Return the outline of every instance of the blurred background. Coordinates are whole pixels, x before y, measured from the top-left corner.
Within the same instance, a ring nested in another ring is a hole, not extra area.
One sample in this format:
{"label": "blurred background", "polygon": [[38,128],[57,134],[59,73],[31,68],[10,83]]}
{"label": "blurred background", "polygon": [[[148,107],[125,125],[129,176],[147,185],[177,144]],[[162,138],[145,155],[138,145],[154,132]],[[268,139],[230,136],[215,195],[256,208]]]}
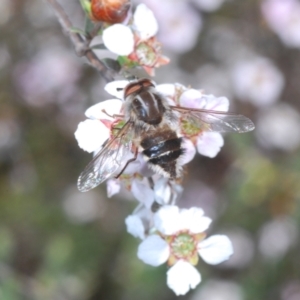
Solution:
{"label": "blurred background", "polygon": [[[199,300],[296,300],[300,299],[300,243],[299,236],[300,214],[300,25],[300,1],[294,0],[163,0],[146,0],[133,3],[146,3],[154,12],[160,25],[159,40],[163,43],[164,54],[171,58],[171,63],[157,70],[155,80],[159,83],[180,83],[204,90],[208,94],[228,97],[231,103],[230,110],[250,117],[256,125],[256,131],[245,134],[233,134],[225,136],[225,145],[215,159],[198,156],[189,164],[180,207],[201,206],[214,221],[208,234],[227,234],[232,241],[235,252],[230,260],[218,266],[212,266],[200,261],[198,268],[202,276],[202,284],[180,299]],[[86,300],[177,299],[166,285],[166,265],[155,268],[143,264],[135,255],[139,241],[126,232],[124,220],[134,209],[136,201],[120,194],[108,200],[105,184],[87,193],[78,192],[76,186],[77,177],[92,157],[78,148],[74,135],[78,122],[85,120],[84,112],[90,105],[111,97],[102,90],[105,82],[95,70],[82,58],[77,57],[68,37],[64,35],[52,10],[45,1],[23,0],[0,0],[0,280],[0,300]],[[78,0],[60,0],[75,26],[83,28],[84,16]]]}

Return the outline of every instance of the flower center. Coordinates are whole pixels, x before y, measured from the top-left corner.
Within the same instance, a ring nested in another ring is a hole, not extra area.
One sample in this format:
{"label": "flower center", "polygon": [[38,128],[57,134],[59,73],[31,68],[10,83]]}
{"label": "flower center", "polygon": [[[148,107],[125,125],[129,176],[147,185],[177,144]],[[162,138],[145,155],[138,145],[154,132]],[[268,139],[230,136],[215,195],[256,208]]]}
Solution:
{"label": "flower center", "polygon": [[200,123],[193,122],[193,120],[191,120],[181,119],[181,126],[182,132],[186,137],[191,138],[200,134],[203,129],[199,124]]}
{"label": "flower center", "polygon": [[137,46],[136,50],[136,54],[140,62],[140,64],[144,65],[151,66],[155,64],[157,58],[156,54],[153,50],[153,48],[145,43],[141,43]]}
{"label": "flower center", "polygon": [[193,255],[196,249],[195,244],[194,237],[189,234],[185,232],[183,232],[174,237],[170,244],[173,254],[178,258],[188,258]]}
{"label": "flower center", "polygon": [[116,137],[119,133],[123,126],[125,125],[126,121],[124,120],[119,120],[115,121],[115,122],[111,124],[111,135],[114,137]]}

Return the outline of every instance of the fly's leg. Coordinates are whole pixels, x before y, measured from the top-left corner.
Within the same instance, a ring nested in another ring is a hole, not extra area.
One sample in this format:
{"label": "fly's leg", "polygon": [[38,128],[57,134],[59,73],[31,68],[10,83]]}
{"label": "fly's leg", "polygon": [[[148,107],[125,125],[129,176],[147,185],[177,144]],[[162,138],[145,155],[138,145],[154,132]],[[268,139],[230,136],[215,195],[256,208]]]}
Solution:
{"label": "fly's leg", "polygon": [[102,112],[106,114],[108,116],[112,118],[124,118],[124,115],[119,114],[115,114],[111,115],[108,113],[107,113],[105,109],[102,109]]}
{"label": "fly's leg", "polygon": [[125,165],[122,169],[119,174],[115,176],[116,179],[120,177],[130,163],[136,160],[138,155],[138,148],[135,149],[134,157],[128,160]]}

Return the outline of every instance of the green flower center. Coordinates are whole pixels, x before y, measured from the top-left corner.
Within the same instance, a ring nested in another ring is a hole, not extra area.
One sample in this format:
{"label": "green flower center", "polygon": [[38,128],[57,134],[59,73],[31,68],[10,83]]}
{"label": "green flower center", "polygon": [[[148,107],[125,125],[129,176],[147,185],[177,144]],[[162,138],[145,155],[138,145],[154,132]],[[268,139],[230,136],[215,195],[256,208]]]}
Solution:
{"label": "green flower center", "polygon": [[190,138],[191,137],[199,135],[203,129],[199,124],[199,123],[194,122],[191,120],[181,119],[181,127],[182,131],[185,136]]}
{"label": "green flower center", "polygon": [[171,243],[170,244],[173,254],[178,258],[187,258],[191,257],[194,253],[196,249],[195,245],[195,241],[193,237],[189,234],[185,232],[186,233],[181,233],[174,237]]}
{"label": "green flower center", "polygon": [[136,54],[140,62],[140,64],[149,66],[153,65],[156,61],[157,58],[156,55],[155,51],[153,51],[153,48],[148,45],[144,43],[142,43],[138,45],[136,50]]}

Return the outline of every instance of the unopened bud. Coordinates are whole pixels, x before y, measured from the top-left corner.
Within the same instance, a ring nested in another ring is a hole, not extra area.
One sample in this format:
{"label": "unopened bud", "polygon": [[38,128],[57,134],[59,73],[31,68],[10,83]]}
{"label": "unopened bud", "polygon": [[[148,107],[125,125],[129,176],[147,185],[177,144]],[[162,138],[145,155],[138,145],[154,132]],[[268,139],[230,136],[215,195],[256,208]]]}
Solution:
{"label": "unopened bud", "polygon": [[92,0],[91,3],[91,9],[92,17],[97,21],[106,22],[112,24],[119,23],[123,22],[126,18],[130,7],[130,0]]}

